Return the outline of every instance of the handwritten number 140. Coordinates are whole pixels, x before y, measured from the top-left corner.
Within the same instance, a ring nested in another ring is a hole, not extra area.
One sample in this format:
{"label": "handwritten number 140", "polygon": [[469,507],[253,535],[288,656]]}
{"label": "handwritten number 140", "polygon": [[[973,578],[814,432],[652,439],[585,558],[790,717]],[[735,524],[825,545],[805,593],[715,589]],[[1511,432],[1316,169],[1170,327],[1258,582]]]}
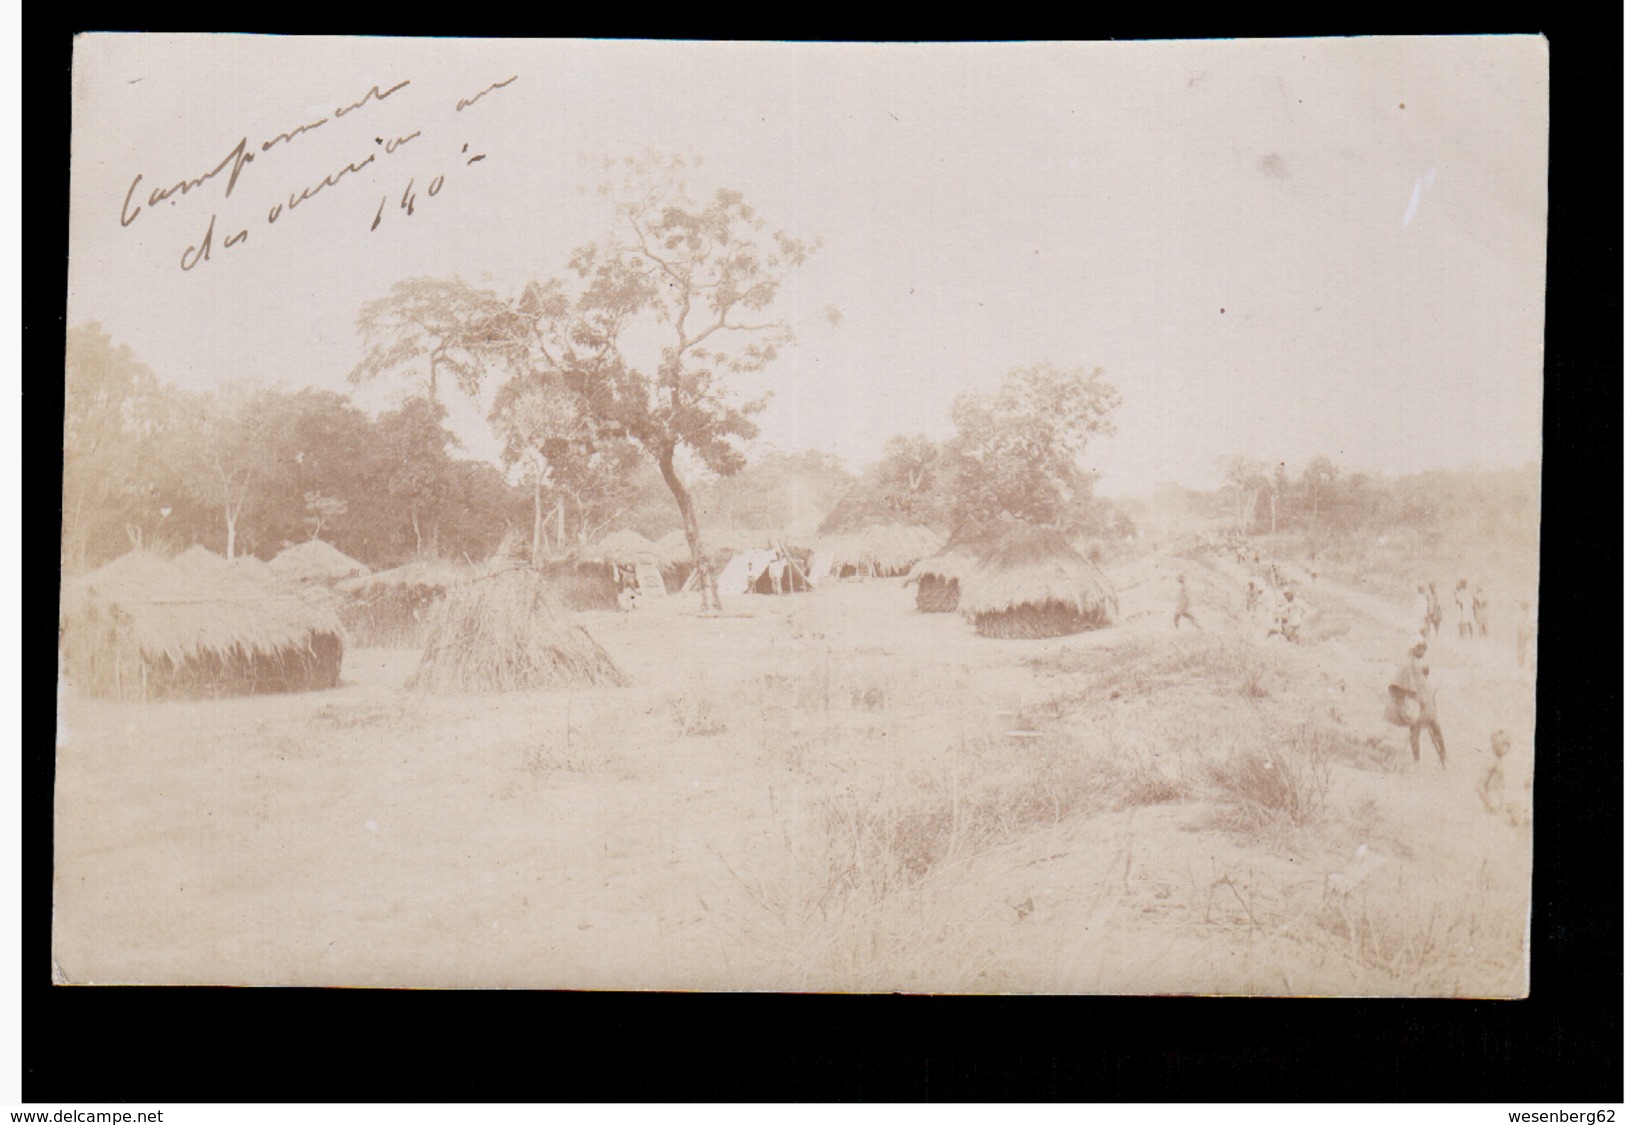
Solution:
{"label": "handwritten number 140", "polygon": [[[414,215],[418,195],[415,189],[415,176],[408,183],[399,200],[398,208],[410,216]],[[426,195],[431,198],[438,195],[444,184],[444,174],[434,176],[426,188]],[[389,195],[382,198],[368,231],[374,231],[380,226],[385,209],[389,202]],[[485,154],[476,154],[467,158],[466,163],[470,165],[485,158]],[[465,142],[461,150],[465,155],[468,151],[468,146]]]}

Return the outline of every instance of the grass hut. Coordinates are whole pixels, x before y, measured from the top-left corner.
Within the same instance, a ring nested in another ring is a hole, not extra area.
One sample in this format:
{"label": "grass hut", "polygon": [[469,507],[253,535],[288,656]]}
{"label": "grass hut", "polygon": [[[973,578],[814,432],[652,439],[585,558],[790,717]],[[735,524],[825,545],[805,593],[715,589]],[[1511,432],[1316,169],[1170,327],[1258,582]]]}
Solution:
{"label": "grass hut", "polygon": [[985,552],[980,563],[960,580],[959,612],[972,619],[977,632],[985,636],[1013,639],[1040,638],[1066,635],[1109,625],[1118,612],[1117,595],[1105,575],[1056,531],[1019,524],[1004,530]]}
{"label": "grass hut", "polygon": [[288,548],[273,558],[268,564],[273,574],[285,581],[326,584],[330,585],[347,578],[368,573],[368,567],[323,541],[311,540]]}
{"label": "grass hut", "polygon": [[838,578],[864,574],[882,577],[906,574],[916,562],[935,553],[941,545],[941,536],[922,525],[910,523],[877,501],[849,494],[821,522],[811,556],[809,575],[815,581],[827,577]]}
{"label": "grass hut", "polygon": [[551,592],[561,601],[565,608],[574,611],[601,610],[617,610],[620,589],[615,572],[616,564],[578,556],[569,556],[544,562],[539,569]]}
{"label": "grass hut", "polygon": [[582,551],[579,557],[593,559],[609,564],[632,565],[647,557],[655,557],[655,543],[634,530],[622,529],[608,534],[596,544]]}
{"label": "grass hut", "polygon": [[426,693],[451,693],[548,690],[573,687],[624,686],[628,681],[605,650],[575,621],[540,570],[500,555],[487,572],[450,588],[434,615],[432,627],[419,666],[407,686]]}
{"label": "grass hut", "polygon": [[356,576],[337,583],[335,590],[343,598],[338,615],[359,647],[418,647],[425,641],[433,610],[445,596],[448,589],[472,575],[471,568],[440,560],[415,560],[402,566],[370,574]]}
{"label": "grass hut", "polygon": [[956,529],[940,552],[915,564],[909,572],[909,581],[916,583],[916,607],[921,612],[947,613],[957,610],[960,598],[960,580],[979,564],[984,552],[996,538],[996,532],[974,520],[968,520]]}
{"label": "grass hut", "polygon": [[259,582],[274,582],[278,580],[276,575],[267,562],[251,554],[242,554],[227,562],[226,567],[230,573]]}
{"label": "grass hut", "polygon": [[59,637],[65,678],[81,693],[124,700],[134,700],[312,690],[337,686],[343,654],[343,627],[331,609],[225,566],[212,570],[186,569],[146,551],[134,551],[64,586],[59,617]]}
{"label": "grass hut", "polygon": [[224,570],[228,565],[225,558],[200,544],[194,544],[176,555],[171,561],[176,565],[189,570]]}

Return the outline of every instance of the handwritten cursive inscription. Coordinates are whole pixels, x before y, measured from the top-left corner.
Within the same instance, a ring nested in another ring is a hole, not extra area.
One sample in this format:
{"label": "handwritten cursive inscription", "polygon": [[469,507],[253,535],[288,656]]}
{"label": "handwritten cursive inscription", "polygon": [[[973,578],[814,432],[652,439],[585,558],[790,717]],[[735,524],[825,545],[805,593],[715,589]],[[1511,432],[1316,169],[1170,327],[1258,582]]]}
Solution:
{"label": "handwritten cursive inscription", "polygon": [[[335,107],[331,114],[295,125],[263,140],[256,149],[243,136],[217,164],[200,174],[148,192],[144,199],[138,194],[143,177],[138,174],[130,183],[119,214],[122,227],[129,227],[144,212],[165,201],[172,203],[222,177],[225,198],[230,198],[248,164],[316,129],[340,127],[333,124],[373,103],[383,101],[412,83],[405,79],[387,88],[375,83],[356,101]],[[287,226],[291,212],[323,194],[354,195],[354,188],[331,193],[347,181],[373,182],[373,173],[387,162],[393,167],[401,162],[392,158],[406,146],[421,149],[426,129],[419,127],[403,133],[373,136],[372,147],[317,179],[270,200],[262,213],[264,226]],[[437,198],[448,185],[445,169],[424,169],[408,156],[400,178],[406,183],[399,195],[384,194],[377,206],[369,229],[375,231],[385,224],[386,213],[395,213],[406,219],[416,214],[420,202]],[[242,224],[242,218],[219,211],[211,212],[201,238],[180,253],[179,267],[190,274],[204,263],[213,261],[215,249],[226,251],[248,242],[251,226]],[[455,155],[446,151],[442,158],[461,159],[465,168],[486,161],[487,153],[474,151],[466,140]],[[458,112],[516,81],[516,74],[456,103]]]}
{"label": "handwritten cursive inscription", "polygon": [[487,94],[505,87],[517,80],[518,75],[515,75],[506,80],[493,83],[471,98],[459,99],[456,106],[456,111],[460,112],[476,103]]}
{"label": "handwritten cursive inscription", "polygon": [[[244,135],[213,169],[191,178],[178,181],[170,186],[155,188],[146,198],[147,207],[154,207],[167,200],[173,205],[177,195],[183,196],[204,185],[230,167],[224,195],[229,198],[244,168],[255,159],[256,153],[249,149],[248,140]],[[332,117],[341,118],[371,102],[383,100],[410,84],[409,78],[382,91],[376,83],[357,102],[335,108]],[[258,148],[260,153],[267,153],[279,143],[286,143],[327,123],[329,119],[324,117],[312,122],[304,123],[261,142]],[[132,209],[131,204],[138,186],[144,177],[143,172],[134,177],[124,199],[120,213],[121,227],[129,227],[145,209],[139,203]]]}

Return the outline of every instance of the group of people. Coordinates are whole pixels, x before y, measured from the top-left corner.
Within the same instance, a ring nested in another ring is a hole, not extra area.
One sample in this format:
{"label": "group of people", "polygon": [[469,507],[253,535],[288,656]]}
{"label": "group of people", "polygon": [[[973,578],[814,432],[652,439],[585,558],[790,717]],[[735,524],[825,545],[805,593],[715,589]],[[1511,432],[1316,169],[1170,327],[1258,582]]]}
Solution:
{"label": "group of people", "polygon": [[[1468,581],[1464,578],[1459,580],[1453,592],[1454,613],[1459,639],[1488,638],[1488,600],[1480,584],[1469,590]],[[1413,615],[1422,636],[1439,636],[1444,619],[1444,608],[1434,582],[1418,585],[1413,607]]]}
{"label": "group of people", "polygon": [[1263,575],[1249,577],[1244,602],[1247,612],[1256,615],[1262,614],[1268,621],[1266,637],[1278,637],[1297,644],[1302,638],[1302,628],[1308,616],[1308,605],[1296,590],[1287,585],[1285,576],[1277,564],[1270,562]]}
{"label": "group of people", "polygon": [[[1267,638],[1280,637],[1295,644],[1301,640],[1303,627],[1308,617],[1309,607],[1295,590],[1286,586],[1284,576],[1277,565],[1271,562],[1264,578],[1250,576],[1245,593],[1245,609],[1250,614],[1257,615],[1262,611],[1268,618]],[[1185,620],[1199,630],[1203,629],[1192,610],[1192,600],[1186,576],[1179,574],[1173,623],[1177,630]]]}

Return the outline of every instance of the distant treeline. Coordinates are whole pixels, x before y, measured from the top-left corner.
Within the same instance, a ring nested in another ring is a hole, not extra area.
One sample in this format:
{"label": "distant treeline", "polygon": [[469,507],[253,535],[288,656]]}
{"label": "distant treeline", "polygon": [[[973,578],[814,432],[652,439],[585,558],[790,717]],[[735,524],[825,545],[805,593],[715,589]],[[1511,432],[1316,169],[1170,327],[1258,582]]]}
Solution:
{"label": "distant treeline", "polygon": [[1295,533],[1317,539],[1408,529],[1424,534],[1449,533],[1480,538],[1537,537],[1540,506],[1540,469],[1534,463],[1518,468],[1435,470],[1398,477],[1381,477],[1341,470],[1328,456],[1317,456],[1295,477],[1279,462],[1272,469],[1265,462],[1237,457],[1229,461],[1224,486],[1208,492],[1163,485],[1156,500],[1160,506],[1172,501],[1211,524],[1246,535]]}

